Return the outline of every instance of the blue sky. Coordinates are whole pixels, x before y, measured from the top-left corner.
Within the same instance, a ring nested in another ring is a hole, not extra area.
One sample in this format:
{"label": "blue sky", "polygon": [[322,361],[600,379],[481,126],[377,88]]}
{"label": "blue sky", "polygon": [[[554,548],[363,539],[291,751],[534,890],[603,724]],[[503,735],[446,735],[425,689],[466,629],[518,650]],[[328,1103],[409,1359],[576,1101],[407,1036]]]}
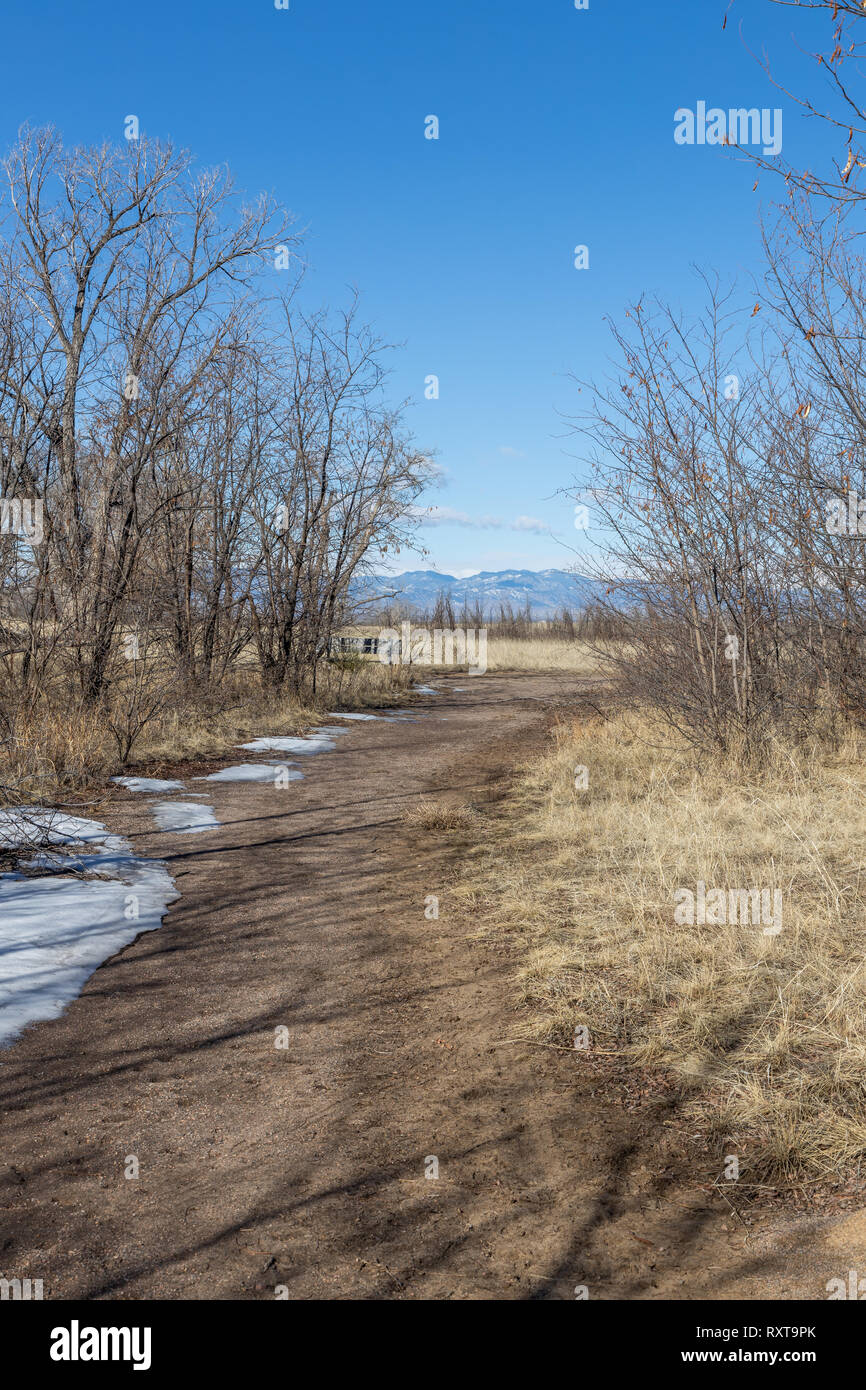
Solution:
{"label": "blue sky", "polygon": [[[820,135],[771,84],[750,51],[764,47],[795,90],[816,90],[815,68],[799,55],[790,34],[805,27],[794,11],[755,0],[593,0],[581,11],[570,0],[291,0],[287,12],[265,0],[156,0],[134,7],[110,0],[43,1],[3,15],[4,81],[0,99],[4,147],[23,121],[57,124],[69,143],[122,139],[124,117],[138,114],[143,132],[191,148],[205,164],[227,161],[244,191],[273,191],[306,229],[309,295],[336,305],[357,285],[366,316],[387,340],[405,345],[395,357],[391,394],[413,399],[408,418],[419,442],[437,454],[443,486],[424,500],[440,510],[440,523],[422,531],[430,556],[404,553],[399,568],[437,568],[451,573],[578,564],[583,537],[573,529],[572,503],[556,494],[582,472],[564,419],[579,408],[573,379],[603,375],[610,354],[604,315],[617,317],[642,292],[656,292],[689,310],[699,303],[694,264],[748,284],[761,268],[757,217],[779,194],[779,184],[741,160],[720,149],[674,143],[674,110],[681,106],[778,107],[784,110],[784,156],[806,163]],[[589,269],[574,269],[574,247],[589,247]],[[426,116],[440,119],[439,140],[424,139]],[[439,400],[424,399],[425,379],[439,377]]]}

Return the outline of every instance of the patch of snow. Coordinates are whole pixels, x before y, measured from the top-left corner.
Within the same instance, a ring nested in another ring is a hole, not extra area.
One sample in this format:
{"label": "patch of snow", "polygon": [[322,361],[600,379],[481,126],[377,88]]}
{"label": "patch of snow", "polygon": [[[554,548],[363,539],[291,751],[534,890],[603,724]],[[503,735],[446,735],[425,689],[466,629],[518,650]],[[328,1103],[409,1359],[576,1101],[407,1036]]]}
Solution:
{"label": "patch of snow", "polygon": [[169,801],[155,803],[150,809],[160,829],[176,833],[199,833],[219,827],[219,823],[211,806],[201,804],[197,801]]}
{"label": "patch of snow", "polygon": [[47,869],[53,871],[63,870],[93,874],[109,878],[113,877],[113,870],[111,866],[103,866],[96,856],[77,856],[50,850],[41,850],[25,861],[20,861],[22,869]]}
{"label": "patch of snow", "polygon": [[436,689],[426,686],[420,685],[413,687],[417,692],[432,695],[438,695],[440,692]]}
{"label": "patch of snow", "polygon": [[195,780],[205,780],[217,782],[275,782],[278,770],[282,772],[282,780],[294,781],[303,779],[303,775],[300,771],[289,769],[283,764],[272,762],[265,763],[248,763],[229,767]]}
{"label": "patch of snow", "polygon": [[380,720],[383,716],[374,714],[358,712],[329,712],[328,717],[349,720],[365,721]]}
{"label": "patch of snow", "polygon": [[108,854],[128,847],[122,837],[110,835],[100,823],[43,807],[27,807],[0,810],[0,847],[12,849],[40,845],[65,845],[80,844],[93,846],[98,854]]}
{"label": "patch of snow", "polygon": [[[390,710],[383,714],[376,715],[365,713],[351,713],[331,714],[327,717],[335,717],[352,720],[377,720],[381,722],[414,722],[427,715],[427,711],[415,710]],[[343,730],[336,730],[332,732],[346,732]]]}
{"label": "patch of snow", "polygon": [[185,784],[181,781],[128,776],[119,776],[111,779],[115,783],[122,785],[132,792],[137,793],[163,793],[176,790],[183,790]]}
{"label": "patch of snow", "polygon": [[[317,733],[306,737],[264,737],[238,746],[248,751],[259,752],[277,751],[298,754],[310,755],[328,751],[333,751],[337,744],[325,733]],[[342,730],[335,730],[331,733],[346,732]]]}
{"label": "patch of snow", "polygon": [[0,812],[0,843],[11,848],[33,843],[34,829],[52,844],[86,845],[93,852],[70,859],[40,851],[33,862],[38,865],[73,865],[80,871],[107,877],[112,881],[80,880],[67,876],[29,879],[19,872],[0,876],[0,1046],[6,1046],[30,1023],[59,1016],[99,965],[131,942],[139,933],[159,928],[168,905],[179,896],[164,865],[135,857],[125,839],[108,833],[102,824],[36,807]]}

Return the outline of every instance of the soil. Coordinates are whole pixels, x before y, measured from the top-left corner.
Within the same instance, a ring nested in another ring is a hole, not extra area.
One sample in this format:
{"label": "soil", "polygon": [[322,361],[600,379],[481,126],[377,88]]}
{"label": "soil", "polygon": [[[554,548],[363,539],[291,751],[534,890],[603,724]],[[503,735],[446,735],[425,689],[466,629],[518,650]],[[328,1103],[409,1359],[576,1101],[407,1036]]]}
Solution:
{"label": "soil", "polygon": [[[466,862],[468,831],[415,830],[403,815],[424,795],[483,807],[506,794],[512,768],[541,746],[553,711],[581,698],[575,677],[489,674],[481,679],[437,682],[441,695],[418,698],[419,722],[350,724],[334,752],[297,760],[306,777],[285,787],[188,782],[188,791],[207,791],[222,826],[206,835],[175,835],[154,830],[146,797],[117,792],[105,817],[141,854],[165,861],[181,893],[160,930],[145,934],[101,967],[59,1020],[34,1025],[0,1057],[0,1275],[43,1279],[46,1299],[574,1299],[582,1289],[600,1299],[827,1298],[827,1281],[861,1265],[866,1212],[815,1214],[743,1204],[680,1116],[675,1091],[606,1059],[517,1042],[512,948],[480,943],[448,894]],[[439,920],[424,915],[432,895],[439,899]],[[162,769],[186,777],[202,769]]]}

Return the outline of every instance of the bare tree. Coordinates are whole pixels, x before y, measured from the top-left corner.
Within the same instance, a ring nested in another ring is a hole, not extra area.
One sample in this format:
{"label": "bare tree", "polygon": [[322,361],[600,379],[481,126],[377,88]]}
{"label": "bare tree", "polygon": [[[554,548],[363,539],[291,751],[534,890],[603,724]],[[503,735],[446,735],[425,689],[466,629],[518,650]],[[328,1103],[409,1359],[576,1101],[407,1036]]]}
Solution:
{"label": "bare tree", "polygon": [[358,326],[356,303],[333,326],[324,313],[304,314],[287,301],[278,370],[286,397],[279,407],[281,439],[259,500],[260,580],[250,603],[253,632],[265,680],[298,688],[309,679],[314,689],[316,667],[348,605],[351,583],[373,551],[381,553],[405,540],[412,526],[412,504],[429,477],[429,464],[401,429],[399,415],[383,404],[383,346],[366,327]]}
{"label": "bare tree", "polygon": [[673,727],[697,744],[758,751],[771,728],[803,708],[795,671],[791,601],[793,590],[790,549],[780,541],[781,511],[773,489],[775,436],[766,419],[762,373],[750,363],[746,333],[727,299],[711,285],[707,310],[698,325],[686,325],[663,305],[636,305],[629,313],[629,331],[612,328],[619,355],[619,373],[613,385],[592,388],[593,407],[578,424],[592,445],[594,510],[607,536],[595,567],[611,617],[617,619],[622,639],[605,654],[634,698],[651,700]]}
{"label": "bare tree", "polygon": [[817,18],[826,15],[826,42],[810,54],[823,78],[820,95],[794,93],[774,71],[769,58],[764,53],[759,60],[774,86],[798,106],[805,114],[825,126],[829,138],[828,157],[823,168],[800,168],[783,158],[767,159],[753,151],[743,151],[762,169],[781,175],[792,194],[795,190],[841,205],[860,204],[865,196],[861,172],[866,166],[866,106],[859,88],[866,30],[860,28],[866,12],[859,0],[769,0],[772,4]]}
{"label": "bare tree", "polygon": [[228,677],[315,692],[318,665],[328,653],[332,635],[354,607],[354,580],[406,541],[418,521],[414,503],[432,470],[384,394],[384,346],[358,319],[356,301],[340,316],[300,310],[297,284],[282,298],[272,296],[268,274],[296,243],[285,216],[266,199],[244,207],[225,172],[196,173],[189,155],[145,140],[114,148],[65,150],[56,132],[26,130],[5,162],[8,186],[0,254],[0,482],[4,507],[38,501],[43,510],[39,538],[2,523],[0,535],[0,698],[69,700],[102,717],[124,762],[142,730],[180,693],[193,699],[224,686]]}
{"label": "bare tree", "polygon": [[220,171],[193,175],[191,156],[143,139],[115,148],[65,150],[54,131],[26,131],[6,162],[12,231],[2,248],[5,320],[14,321],[17,303],[28,305],[30,339],[12,329],[14,350],[5,354],[1,412],[10,430],[24,415],[42,434],[43,485],[53,546],[52,603],[65,627],[76,676],[87,701],[99,698],[140,549],[166,499],[147,486],[212,361],[232,341],[237,300],[267,251],[287,233],[269,201],[235,211],[230,178]]}

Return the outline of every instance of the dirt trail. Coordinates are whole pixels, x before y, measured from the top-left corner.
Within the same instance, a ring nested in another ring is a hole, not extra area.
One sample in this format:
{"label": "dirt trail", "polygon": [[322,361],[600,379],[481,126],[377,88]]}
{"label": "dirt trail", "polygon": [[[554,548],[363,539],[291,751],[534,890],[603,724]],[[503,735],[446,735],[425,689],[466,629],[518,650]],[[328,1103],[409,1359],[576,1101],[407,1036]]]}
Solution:
{"label": "dirt trail", "polygon": [[[583,1068],[575,1055],[514,1044],[509,957],[471,941],[448,896],[461,851],[447,835],[406,832],[400,816],[428,791],[480,803],[500,794],[509,769],[541,739],[551,708],[575,699],[578,684],[566,677],[490,676],[454,681],[466,691],[420,701],[428,716],[416,722],[353,724],[333,752],[303,761],[305,780],[287,787],[209,784],[221,829],[205,835],[177,836],[154,831],[146,798],[118,800],[110,826],[131,838],[138,853],[164,859],[182,894],[164,923],[103,966],[60,1020],[35,1026],[0,1058],[0,1275],[41,1278],[50,1298],[270,1298],[281,1284],[292,1298],[573,1298],[577,1284],[600,1298],[825,1297],[826,1280],[855,1266],[866,1225],[860,1214],[819,1223],[758,1217],[748,1229],[706,1185],[713,1174],[689,1153],[665,1096],[629,1098],[629,1076]],[[425,898],[440,897],[440,920],[425,919]],[[139,1159],[140,1177],[123,1177],[128,1154]],[[288,1028],[289,1048],[275,1048],[276,1028]],[[425,1159],[438,1159],[439,1178],[425,1178]]]}

